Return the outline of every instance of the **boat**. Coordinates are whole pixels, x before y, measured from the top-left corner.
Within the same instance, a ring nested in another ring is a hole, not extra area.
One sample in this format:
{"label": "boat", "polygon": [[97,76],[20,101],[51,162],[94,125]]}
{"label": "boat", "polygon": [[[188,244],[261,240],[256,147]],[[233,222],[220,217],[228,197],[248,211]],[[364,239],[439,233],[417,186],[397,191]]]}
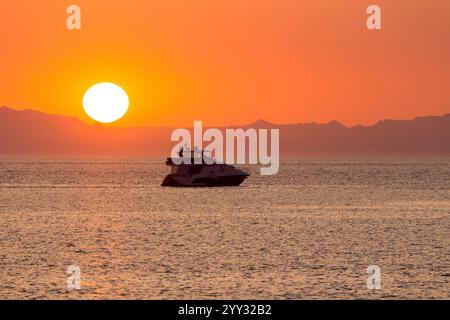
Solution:
{"label": "boat", "polygon": [[188,157],[183,156],[186,151],[182,149],[179,153],[179,158],[175,159],[171,158],[167,158],[166,163],[167,166],[171,167],[171,173],[166,176],[161,185],[161,186],[180,187],[212,187],[235,186],[239,186],[242,182],[246,180],[249,175],[247,172],[236,168],[234,166],[222,163],[218,163],[212,158],[206,156],[203,151],[190,151],[192,156]]}

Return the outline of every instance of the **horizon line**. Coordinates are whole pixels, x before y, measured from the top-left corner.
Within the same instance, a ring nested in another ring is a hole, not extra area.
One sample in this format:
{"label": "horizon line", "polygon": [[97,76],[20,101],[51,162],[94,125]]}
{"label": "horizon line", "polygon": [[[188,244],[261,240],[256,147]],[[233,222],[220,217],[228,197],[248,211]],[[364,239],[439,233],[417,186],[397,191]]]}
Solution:
{"label": "horizon line", "polygon": [[[335,119],[327,122],[307,122],[287,123],[281,124],[272,122],[262,118],[259,119],[250,123],[238,125],[234,124],[215,126],[208,126],[204,128],[227,128],[246,127],[260,123],[265,123],[272,126],[285,126],[308,125],[324,125],[337,124],[347,129],[350,129],[358,127],[371,127],[383,122],[390,121],[396,122],[403,121],[413,121],[424,118],[432,118],[450,116],[450,111],[443,114],[437,115],[421,115],[408,119],[398,119],[386,118],[378,120],[372,124],[365,125],[361,124],[357,124],[352,126],[347,126]],[[131,129],[143,129],[147,128],[168,129],[172,129],[176,127],[172,126],[120,126],[112,124],[107,124],[93,121],[93,123],[89,123],[76,116],[72,116],[59,114],[49,113],[38,110],[28,108],[22,109],[18,109],[4,105],[0,105],[0,109],[5,109],[16,112],[29,112],[38,113],[43,115],[60,117],[70,119],[74,119],[80,121],[80,122],[89,126],[102,126],[106,128]],[[183,128],[192,128],[189,126],[177,126]],[[203,121],[201,120],[192,120],[195,121]]]}

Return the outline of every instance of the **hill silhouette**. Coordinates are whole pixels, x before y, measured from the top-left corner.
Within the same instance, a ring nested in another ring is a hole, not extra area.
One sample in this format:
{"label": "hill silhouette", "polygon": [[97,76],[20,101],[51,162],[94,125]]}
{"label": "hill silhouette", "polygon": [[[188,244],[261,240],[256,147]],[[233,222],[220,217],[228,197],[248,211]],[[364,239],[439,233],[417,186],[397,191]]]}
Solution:
{"label": "hill silhouette", "polygon": [[[76,118],[52,115],[30,110],[20,111],[0,106],[0,155],[89,156],[168,156],[174,143],[169,140],[173,128],[121,128],[87,124]],[[383,120],[371,126],[357,126],[348,128],[335,121],[326,124],[306,123],[276,125],[261,119],[242,128],[280,128],[280,146],[281,156],[450,156],[450,113],[442,116],[419,117],[413,120]]]}

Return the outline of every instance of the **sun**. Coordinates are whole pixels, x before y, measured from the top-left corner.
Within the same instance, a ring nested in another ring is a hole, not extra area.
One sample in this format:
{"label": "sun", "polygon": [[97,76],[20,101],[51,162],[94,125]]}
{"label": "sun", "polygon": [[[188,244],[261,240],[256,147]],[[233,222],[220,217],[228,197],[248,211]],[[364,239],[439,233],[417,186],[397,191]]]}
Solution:
{"label": "sun", "polygon": [[129,104],[129,99],[127,93],[119,86],[113,83],[103,82],[94,85],[87,90],[83,98],[83,106],[86,113],[93,119],[102,123],[111,123],[118,120],[124,116],[128,110]]}

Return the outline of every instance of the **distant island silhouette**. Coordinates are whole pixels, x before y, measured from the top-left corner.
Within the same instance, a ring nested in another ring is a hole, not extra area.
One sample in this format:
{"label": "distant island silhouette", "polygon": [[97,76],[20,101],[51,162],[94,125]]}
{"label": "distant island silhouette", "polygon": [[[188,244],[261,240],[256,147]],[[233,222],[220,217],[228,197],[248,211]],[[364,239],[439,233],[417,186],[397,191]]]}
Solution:
{"label": "distant island silhouette", "polygon": [[[49,156],[168,156],[173,145],[169,138],[173,128],[122,128],[88,124],[76,118],[48,114],[30,110],[19,111],[6,107],[0,107],[0,155]],[[348,128],[335,121],[324,124],[309,123],[287,124],[273,124],[264,120],[260,120],[241,128],[280,128],[280,148],[281,156],[429,156],[450,156],[450,113],[440,116],[421,117],[411,120],[383,120],[371,126],[356,126]]]}

